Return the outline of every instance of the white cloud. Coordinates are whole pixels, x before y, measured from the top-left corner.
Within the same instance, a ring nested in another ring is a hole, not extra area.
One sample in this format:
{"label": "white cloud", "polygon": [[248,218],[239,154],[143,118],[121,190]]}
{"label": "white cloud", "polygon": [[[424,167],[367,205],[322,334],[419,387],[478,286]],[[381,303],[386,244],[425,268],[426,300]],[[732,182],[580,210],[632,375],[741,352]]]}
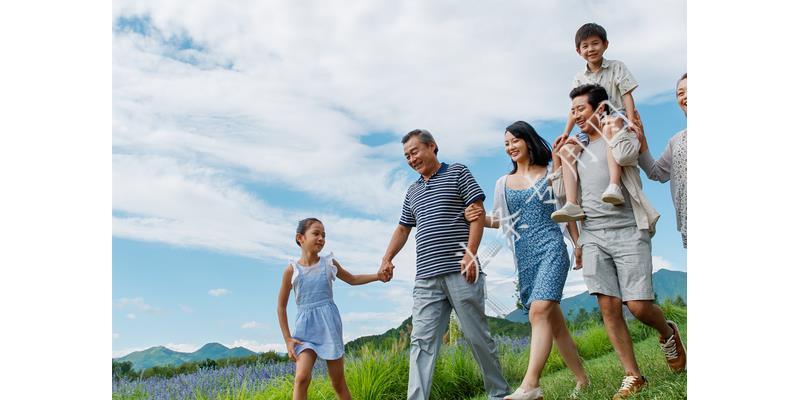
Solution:
{"label": "white cloud", "polygon": [[160,312],[160,309],[144,302],[144,298],[140,297],[134,298],[121,298],[116,301],[116,306],[121,309],[131,309],[136,311],[145,313],[154,314]]}
{"label": "white cloud", "polygon": [[[608,28],[612,45],[607,56],[625,61],[641,83],[636,93],[637,102],[670,90],[686,64],[685,2],[671,2],[643,5],[635,1],[592,4],[507,2],[499,6],[474,3],[448,7],[420,2],[399,4],[362,1],[332,8],[324,2],[299,6],[289,2],[250,2],[234,8],[206,0],[190,7],[175,1],[122,1],[114,4],[115,18],[149,17],[149,23],[164,36],[190,37],[203,48],[199,67],[177,61],[157,35],[143,36],[124,29],[114,34],[113,81],[114,210],[126,214],[113,217],[115,236],[216,249],[252,257],[284,259],[292,253],[291,230],[295,210],[274,209],[244,187],[251,183],[284,187],[335,203],[341,210],[368,214],[370,219],[348,222],[393,226],[410,174],[403,162],[398,142],[371,148],[360,143],[360,137],[375,131],[391,132],[397,137],[416,127],[426,127],[435,133],[445,159],[466,161],[499,148],[498,128],[515,119],[564,118],[567,83],[583,63],[571,47],[575,28],[587,20],[599,20]],[[364,255],[376,261],[381,255],[369,248]],[[220,19],[231,21],[236,30],[227,29]],[[211,67],[232,62],[232,69]],[[378,236],[385,247],[388,236]]]}
{"label": "white cloud", "polygon": [[[624,60],[640,83],[634,95],[640,104],[674,89],[675,79],[686,69],[686,4],[682,0],[643,4],[632,0],[587,3],[510,1],[503,4],[357,1],[344,4],[246,1],[233,8],[216,1],[124,0],[113,2],[114,19],[147,16],[164,37],[189,35],[204,51],[187,50],[199,61],[197,66],[175,60],[177,50],[157,39],[122,30],[113,36],[113,234],[118,237],[209,249],[260,259],[283,260],[298,257],[293,239],[294,221],[313,214],[325,221],[329,249],[346,268],[355,273],[375,272],[396,223],[405,190],[412,175],[402,159],[399,137],[413,128],[425,127],[436,135],[442,160],[469,162],[477,157],[501,151],[501,128],[513,120],[563,119],[568,102],[566,93],[573,74],[584,64],[572,48],[575,28],[592,19],[606,26],[610,36],[609,58]],[[375,290],[401,314],[410,315],[415,266],[413,236],[395,259],[395,280]],[[514,271],[510,252],[504,249],[488,266],[487,294],[502,308],[514,307]],[[323,211],[280,205],[276,187],[332,204]],[[395,139],[385,145],[371,148],[360,141],[371,132],[389,132]],[[570,271],[565,289],[565,297],[585,290],[581,271]],[[360,332],[361,322],[353,320],[345,331]],[[258,194],[253,186],[265,186],[267,195]],[[668,264],[654,257],[655,269]]]}
{"label": "white cloud", "polygon": [[225,346],[230,348],[239,347],[243,347],[255,352],[266,352],[271,350],[273,351],[286,353],[286,347],[285,343],[261,343],[257,341],[253,340],[245,339],[239,339],[230,344],[225,344]]}
{"label": "white cloud", "polygon": [[652,258],[653,272],[655,272],[661,269],[686,271],[684,266],[683,268],[674,266],[672,262],[661,256],[654,255]]}
{"label": "white cloud", "polygon": [[241,325],[241,328],[246,329],[253,329],[265,327],[268,325],[254,321],[250,321]]}
{"label": "white cloud", "polygon": [[134,320],[132,319],[136,319],[136,315],[132,313],[129,313],[126,315],[127,319]]}
{"label": "white cloud", "polygon": [[[295,222],[313,213],[305,210],[283,210],[269,206],[228,179],[218,170],[191,163],[182,163],[161,157],[114,155],[114,204],[116,209],[128,214],[113,216],[114,235],[140,240],[158,241],[177,245],[209,248],[261,259],[270,258],[283,261],[296,257],[296,247],[293,241]],[[395,225],[382,220],[346,217],[328,213],[312,212],[325,222],[329,238],[326,249],[333,249],[346,268],[374,272]],[[411,259],[407,250],[397,258],[413,264],[413,238],[407,245],[411,250]],[[139,189],[147,186],[146,192]],[[414,279],[410,273],[406,278]]]}
{"label": "white cloud", "polygon": [[119,333],[114,332],[113,334],[112,332],[112,339],[118,339],[120,337]]}
{"label": "white cloud", "polygon": [[229,293],[229,291],[227,289],[223,288],[219,288],[215,289],[209,290],[208,294],[215,297],[218,297]]}

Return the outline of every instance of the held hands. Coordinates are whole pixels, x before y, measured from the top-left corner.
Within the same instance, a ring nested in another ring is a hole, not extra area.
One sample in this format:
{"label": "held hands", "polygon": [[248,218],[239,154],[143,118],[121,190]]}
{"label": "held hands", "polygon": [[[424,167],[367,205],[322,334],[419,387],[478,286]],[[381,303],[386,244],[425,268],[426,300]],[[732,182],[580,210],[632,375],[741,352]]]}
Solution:
{"label": "held hands", "polygon": [[640,154],[648,150],[648,146],[646,138],[644,131],[643,124],[639,114],[638,110],[634,110],[634,115],[632,121],[633,125],[629,128],[635,133],[640,144],[640,148],[639,152]]}
{"label": "held hands", "polygon": [[567,140],[568,138],[568,134],[558,136],[551,146],[552,148],[552,153],[555,154],[559,154],[563,146]]}
{"label": "held hands", "polygon": [[389,281],[393,278],[393,271],[395,267],[389,260],[383,260],[382,264],[378,271],[378,279],[385,283]]}
{"label": "held hands", "polygon": [[287,352],[288,356],[291,361],[296,362],[297,358],[294,349],[296,345],[300,345],[304,344],[300,341],[294,338],[290,337],[290,338],[285,339],[286,346],[287,348]]}
{"label": "held hands", "polygon": [[574,251],[575,257],[575,267],[572,269],[577,270],[582,269],[582,249],[580,246],[576,246]]}
{"label": "held hands", "polygon": [[476,204],[477,203],[472,203],[465,209],[464,214],[465,219],[469,222],[472,222],[481,218],[485,215],[484,209]]}
{"label": "held hands", "polygon": [[465,251],[464,255],[460,261],[461,274],[464,275],[468,283],[474,283],[477,279],[477,274],[478,266],[476,257],[469,251]]}
{"label": "held hands", "polygon": [[570,161],[578,155],[583,149],[581,144],[575,136],[570,137],[565,135],[563,135],[556,138],[552,145],[552,152],[555,156],[557,154],[567,162]]}
{"label": "held hands", "polygon": [[623,122],[622,118],[616,116],[606,115],[602,118],[601,124],[602,128],[602,133],[605,138],[609,140],[615,135],[616,135],[623,126]]}

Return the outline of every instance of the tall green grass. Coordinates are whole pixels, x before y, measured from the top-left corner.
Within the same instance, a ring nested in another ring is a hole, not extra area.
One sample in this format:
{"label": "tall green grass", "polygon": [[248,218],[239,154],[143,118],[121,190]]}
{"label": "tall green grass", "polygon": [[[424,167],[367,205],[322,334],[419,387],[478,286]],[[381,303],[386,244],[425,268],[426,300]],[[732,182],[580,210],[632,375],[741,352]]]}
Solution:
{"label": "tall green grass", "polygon": [[431,391],[431,398],[447,400],[468,398],[483,391],[483,383],[482,376],[469,348],[462,345],[444,346],[436,364]]}
{"label": "tall green grass", "polygon": [[[682,400],[687,398],[687,377],[686,373],[674,374],[668,367],[658,344],[658,338],[656,334],[635,344],[634,349],[640,369],[649,382],[646,388],[640,393],[629,398],[633,400],[653,399],[662,400]],[[612,352],[583,363],[591,380],[591,387],[579,396],[579,400],[598,399],[610,399],[620,386],[624,373],[616,354]],[[544,374],[540,381],[540,386],[544,389],[545,399],[567,399],[575,386],[574,378],[568,368],[549,374]],[[467,399],[474,400],[485,400],[485,395],[477,395]],[[515,388],[521,380],[513,380],[509,379],[509,383]],[[685,323],[681,327],[684,333]]]}
{"label": "tall green grass", "polygon": [[[345,369],[348,386],[354,399],[361,400],[393,400],[406,398],[409,356],[404,343],[397,343],[389,348],[377,350],[366,345],[355,354],[347,353]],[[468,346],[463,344],[443,345],[436,365],[430,398],[438,400],[484,398],[482,376]],[[574,337],[580,355],[584,360],[593,383],[591,391],[581,398],[610,398],[620,383],[623,372],[601,323],[593,323],[585,326]],[[637,321],[629,321],[628,325],[633,340],[636,344],[636,354],[643,371],[651,382],[648,392],[659,396],[635,398],[683,399],[686,395],[686,375],[675,375],[669,371],[657,343],[657,332]],[[548,398],[565,398],[576,383],[554,346],[547,360],[541,381]],[[498,351],[504,375],[513,388],[522,380],[527,366],[530,349],[528,343],[521,342],[514,345],[499,345]],[[253,392],[245,387],[212,400],[290,400],[293,386],[293,376],[286,376],[272,380],[266,390]],[[309,400],[336,399],[328,377],[318,374],[313,377],[309,390]],[[685,338],[686,309],[670,303],[665,303],[662,308],[667,318],[677,321]]]}
{"label": "tall green grass", "polygon": [[380,400],[403,399],[406,389],[406,378],[408,374],[408,357],[402,352],[395,351],[383,352],[374,351],[370,347],[366,346],[361,349],[359,356],[352,361],[346,363],[346,377],[349,389],[354,399],[373,399]]}

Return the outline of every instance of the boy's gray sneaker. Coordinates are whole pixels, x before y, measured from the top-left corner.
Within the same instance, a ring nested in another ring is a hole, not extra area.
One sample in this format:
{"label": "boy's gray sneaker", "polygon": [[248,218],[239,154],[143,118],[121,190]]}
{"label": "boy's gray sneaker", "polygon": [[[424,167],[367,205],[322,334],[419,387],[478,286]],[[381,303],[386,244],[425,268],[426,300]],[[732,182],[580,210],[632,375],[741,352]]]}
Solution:
{"label": "boy's gray sneaker", "polygon": [[573,203],[567,202],[561,209],[557,210],[551,214],[551,219],[558,223],[565,222],[576,221],[585,219],[585,215],[581,207]]}
{"label": "boy's gray sneaker", "polygon": [[608,185],[601,198],[603,202],[609,203],[615,206],[624,204],[624,197],[620,186],[613,183]]}

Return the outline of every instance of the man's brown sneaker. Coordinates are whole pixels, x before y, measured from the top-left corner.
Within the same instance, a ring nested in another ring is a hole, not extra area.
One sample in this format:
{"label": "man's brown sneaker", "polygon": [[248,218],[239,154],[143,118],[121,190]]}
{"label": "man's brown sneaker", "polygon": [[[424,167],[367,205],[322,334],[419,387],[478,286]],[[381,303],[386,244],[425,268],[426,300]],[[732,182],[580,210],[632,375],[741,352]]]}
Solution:
{"label": "man's brown sneaker", "polygon": [[666,357],[668,365],[672,371],[676,373],[685,371],[687,359],[686,352],[682,342],[678,328],[676,323],[672,321],[667,321],[667,323],[674,331],[673,335],[666,339],[660,339],[660,346]]}
{"label": "man's brown sneaker", "polygon": [[627,375],[623,380],[620,388],[617,393],[613,396],[613,400],[618,400],[626,398],[642,390],[646,386],[647,382],[644,376],[637,376]]}

